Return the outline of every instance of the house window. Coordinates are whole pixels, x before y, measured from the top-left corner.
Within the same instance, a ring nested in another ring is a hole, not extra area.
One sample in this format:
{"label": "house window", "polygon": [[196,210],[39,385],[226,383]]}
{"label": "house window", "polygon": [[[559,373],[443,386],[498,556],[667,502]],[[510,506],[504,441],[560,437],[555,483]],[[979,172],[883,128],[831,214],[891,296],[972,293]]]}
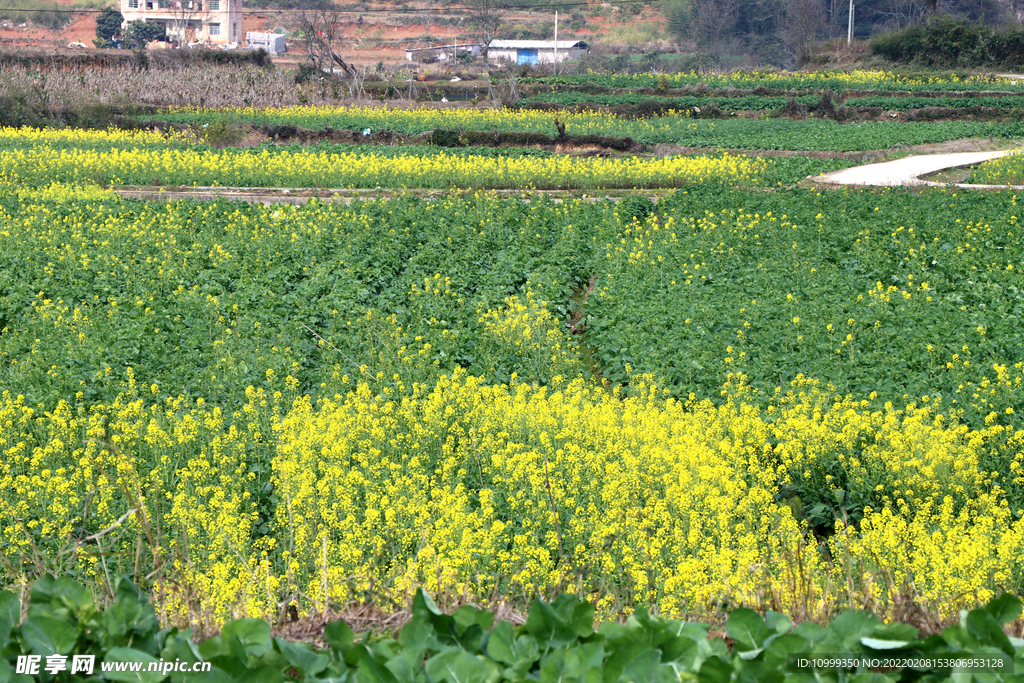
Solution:
{"label": "house window", "polygon": [[212,11],[219,11],[220,0],[210,0],[209,5],[209,9]]}
{"label": "house window", "polygon": [[209,23],[209,36],[220,36],[220,23]]}
{"label": "house window", "polygon": [[129,0],[128,3],[128,8],[131,9],[138,9],[139,5],[139,0]]}

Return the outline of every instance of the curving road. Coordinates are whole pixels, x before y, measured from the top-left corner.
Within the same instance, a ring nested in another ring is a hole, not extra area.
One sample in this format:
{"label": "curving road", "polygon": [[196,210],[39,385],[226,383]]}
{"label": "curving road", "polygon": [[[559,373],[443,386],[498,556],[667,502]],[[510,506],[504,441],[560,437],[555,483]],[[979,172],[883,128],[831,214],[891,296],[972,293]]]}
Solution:
{"label": "curving road", "polygon": [[808,179],[818,183],[833,185],[874,186],[950,186],[979,189],[1024,189],[1019,186],[997,185],[979,185],[960,183],[945,183],[922,180],[921,176],[952,168],[966,167],[1009,154],[1012,151],[987,151],[913,156],[891,161],[860,166],[809,177]]}

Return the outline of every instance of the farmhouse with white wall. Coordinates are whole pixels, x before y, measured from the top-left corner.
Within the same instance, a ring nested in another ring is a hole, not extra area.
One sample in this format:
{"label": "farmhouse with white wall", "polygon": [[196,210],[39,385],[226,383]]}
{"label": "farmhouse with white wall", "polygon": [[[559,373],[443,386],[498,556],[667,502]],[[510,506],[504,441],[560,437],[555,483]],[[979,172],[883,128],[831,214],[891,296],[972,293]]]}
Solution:
{"label": "farmhouse with white wall", "polygon": [[518,64],[551,64],[568,60],[580,59],[586,52],[589,45],[583,40],[561,40],[557,41],[539,40],[495,40],[490,42],[488,49],[488,60],[494,62],[512,62]]}
{"label": "farmhouse with white wall", "polygon": [[163,24],[170,39],[184,42],[201,42],[213,44],[237,43],[242,41],[242,0],[120,0],[120,10],[126,22],[141,20]]}

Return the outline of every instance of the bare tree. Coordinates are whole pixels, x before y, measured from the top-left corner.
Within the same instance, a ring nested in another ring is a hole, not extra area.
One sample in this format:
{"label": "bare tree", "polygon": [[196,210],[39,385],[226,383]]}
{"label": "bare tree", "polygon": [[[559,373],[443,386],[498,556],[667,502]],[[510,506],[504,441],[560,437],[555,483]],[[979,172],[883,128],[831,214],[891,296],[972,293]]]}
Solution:
{"label": "bare tree", "polygon": [[195,38],[197,26],[195,20],[202,10],[202,0],[171,0],[167,5],[172,17],[171,28],[179,44],[179,48],[185,47]]}
{"label": "bare tree", "polygon": [[363,75],[353,66],[347,63],[341,55],[342,35],[344,23],[342,11],[335,9],[300,10],[297,17],[297,22],[303,34],[311,66],[319,72],[333,75],[340,70],[348,84],[351,96],[355,99],[362,91]]}
{"label": "bare tree", "polygon": [[873,23],[891,29],[897,29],[925,21],[942,14],[949,14],[995,25],[1004,20],[1019,21],[1024,9],[1024,0],[884,0],[875,5]]}
{"label": "bare tree", "polygon": [[809,60],[813,52],[813,48],[825,25],[825,8],[820,0],[790,0],[784,11],[781,24],[782,36],[796,52],[798,60],[803,64]]}
{"label": "bare tree", "polygon": [[299,11],[296,20],[304,39],[310,64],[319,71],[332,72],[336,58],[341,61],[342,68],[347,70],[348,66],[338,55],[341,50],[341,40],[343,28],[343,18],[340,10],[332,9],[304,9]]}
{"label": "bare tree", "polygon": [[1004,20],[1013,23],[1019,24],[1024,22],[1024,0],[999,0],[994,4]]}
{"label": "bare tree", "polygon": [[697,42],[714,52],[725,37],[732,36],[739,8],[736,0],[700,0],[696,5],[694,13],[694,29]]}
{"label": "bare tree", "polygon": [[923,19],[926,13],[926,5],[918,0],[885,0],[875,5],[875,14],[876,18],[874,23],[892,30],[900,29],[919,22]]}
{"label": "bare tree", "polygon": [[431,19],[431,15],[433,0],[426,0],[425,5],[425,34],[428,38],[430,37]]}
{"label": "bare tree", "polygon": [[485,64],[487,63],[489,46],[498,36],[503,27],[507,11],[507,0],[465,0],[465,6],[469,8],[472,26],[475,30],[475,34],[481,45],[481,55]]}

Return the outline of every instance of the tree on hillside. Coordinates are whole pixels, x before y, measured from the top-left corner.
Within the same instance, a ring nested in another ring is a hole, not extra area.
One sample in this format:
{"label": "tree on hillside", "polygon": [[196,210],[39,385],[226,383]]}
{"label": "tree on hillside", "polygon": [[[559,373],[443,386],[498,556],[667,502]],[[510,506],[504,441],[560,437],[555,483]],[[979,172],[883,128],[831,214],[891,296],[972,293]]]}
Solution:
{"label": "tree on hillside", "polygon": [[929,20],[940,15],[950,15],[995,25],[1001,22],[1004,18],[1014,19],[1013,2],[1019,0],[869,0],[857,4],[855,33],[862,35],[874,29],[881,28],[890,30],[899,29]]}
{"label": "tree on hillside", "polygon": [[1009,19],[1018,23],[1024,23],[1024,0],[1009,0],[1006,4],[1006,14]]}
{"label": "tree on hillside", "polygon": [[123,15],[116,9],[107,6],[97,17],[96,27],[97,43],[97,47],[109,45],[120,32],[124,19]]}
{"label": "tree on hillside", "polygon": [[666,20],[666,29],[673,35],[679,38],[685,38],[690,36],[693,19],[693,4],[688,0],[663,0],[661,8]]}
{"label": "tree on hillside", "polygon": [[730,38],[736,37],[736,24],[739,13],[739,3],[735,0],[699,0],[694,7],[693,27],[694,37],[700,45],[713,52],[717,51],[722,43]]}

